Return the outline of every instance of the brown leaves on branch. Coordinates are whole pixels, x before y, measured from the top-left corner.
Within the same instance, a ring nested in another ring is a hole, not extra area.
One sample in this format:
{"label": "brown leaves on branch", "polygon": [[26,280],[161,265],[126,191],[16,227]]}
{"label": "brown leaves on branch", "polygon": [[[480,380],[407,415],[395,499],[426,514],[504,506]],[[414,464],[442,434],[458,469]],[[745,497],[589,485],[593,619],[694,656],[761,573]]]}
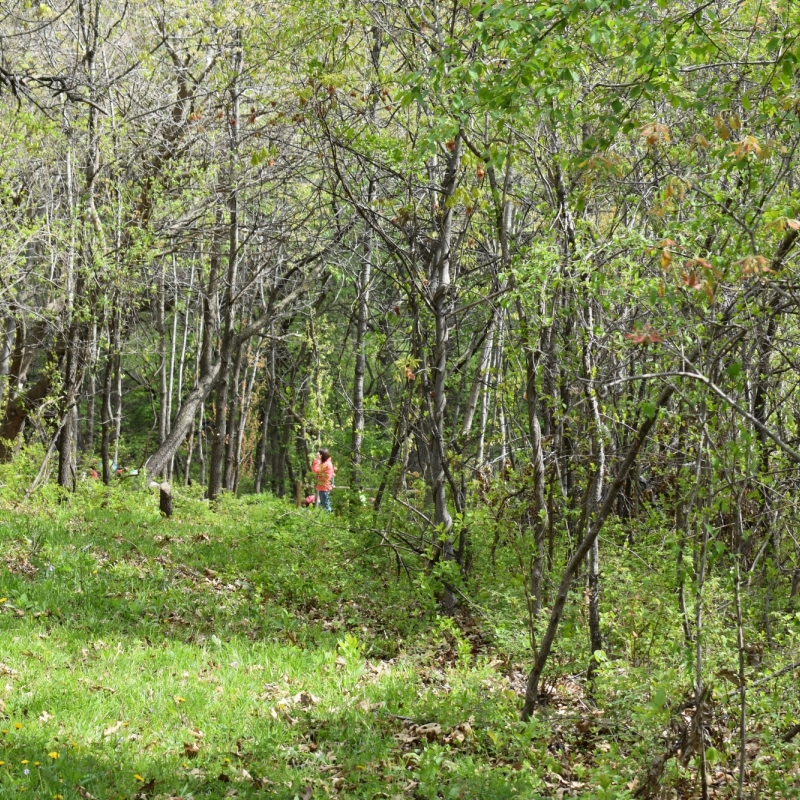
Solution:
{"label": "brown leaves on branch", "polygon": [[707,295],[709,302],[713,302],[715,295],[715,280],[721,277],[720,271],[715,268],[711,262],[703,258],[694,258],[686,261],[684,265],[684,269],[681,276],[681,283],[685,288],[697,291],[703,291]]}
{"label": "brown leaves on branch", "polygon": [[729,157],[742,158],[752,153],[759,158],[762,156],[762,148],[755,137],[751,136],[746,136],[740,141],[735,143],[734,150],[729,153]]}
{"label": "brown leaves on branch", "polygon": [[665,342],[665,337],[673,334],[661,334],[652,328],[648,322],[642,329],[637,329],[625,335],[626,339],[630,340],[633,344],[646,346],[650,344],[656,344]]}
{"label": "brown leaves on branch", "polygon": [[651,122],[641,126],[639,131],[648,146],[654,146],[661,143],[669,143],[671,140],[668,126],[660,123]]}
{"label": "brown leaves on branch", "polygon": [[[761,254],[754,256],[749,256],[736,262],[736,266],[741,267],[741,274],[742,278],[756,277],[759,276],[763,278],[774,271],[770,266],[769,260]],[[791,222],[796,222],[795,220],[787,221],[787,225]]]}

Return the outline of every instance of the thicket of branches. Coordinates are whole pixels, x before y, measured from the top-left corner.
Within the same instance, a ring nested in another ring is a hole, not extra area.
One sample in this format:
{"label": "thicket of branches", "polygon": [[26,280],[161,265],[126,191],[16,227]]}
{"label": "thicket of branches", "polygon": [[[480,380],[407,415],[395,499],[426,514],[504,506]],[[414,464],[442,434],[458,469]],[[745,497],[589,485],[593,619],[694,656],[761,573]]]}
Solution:
{"label": "thicket of branches", "polygon": [[[687,642],[697,641],[696,694],[702,699],[702,590],[711,552],[722,542],[739,576],[760,576],[766,637],[776,599],[797,595],[800,580],[795,493],[800,446],[797,267],[800,19],[795,4],[634,2],[449,3],[331,2],[260,4],[66,0],[51,6],[5,3],[0,20],[0,272],[2,408],[0,456],[7,460],[26,442],[41,442],[47,453],[38,481],[58,461],[57,481],[67,490],[98,461],[108,482],[116,462],[205,487],[210,499],[251,479],[256,491],[293,492],[318,444],[333,445],[342,483],[369,488],[377,514],[392,501],[423,526],[419,538],[401,541],[442,568],[447,606],[456,605],[459,577],[470,573],[470,510],[490,506],[494,525],[517,527],[526,542],[526,587],[536,654],[523,714],[529,715],[573,580],[587,567],[592,651],[601,650],[599,532],[610,515],[630,522],[631,537],[654,506],[675,533],[680,608]],[[427,490],[407,492],[419,478]]]}

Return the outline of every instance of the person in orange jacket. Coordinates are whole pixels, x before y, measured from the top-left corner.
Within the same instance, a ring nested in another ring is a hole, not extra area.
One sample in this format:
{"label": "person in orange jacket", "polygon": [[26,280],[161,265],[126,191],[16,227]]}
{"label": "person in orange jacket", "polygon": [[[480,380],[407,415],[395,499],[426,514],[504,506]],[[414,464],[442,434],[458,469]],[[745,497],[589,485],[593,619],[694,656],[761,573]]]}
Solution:
{"label": "person in orange jacket", "polygon": [[329,451],[323,448],[319,450],[316,458],[313,463],[311,468],[313,472],[317,474],[317,489],[319,496],[319,506],[328,512],[332,512],[330,501],[330,492],[333,487],[333,482],[336,469],[333,465]]}

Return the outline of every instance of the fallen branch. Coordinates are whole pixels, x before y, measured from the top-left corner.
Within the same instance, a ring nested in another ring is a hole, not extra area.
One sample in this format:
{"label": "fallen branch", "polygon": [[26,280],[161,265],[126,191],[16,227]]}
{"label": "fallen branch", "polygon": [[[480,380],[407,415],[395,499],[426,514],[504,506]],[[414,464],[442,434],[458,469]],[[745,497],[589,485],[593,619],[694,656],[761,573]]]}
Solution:
{"label": "fallen branch", "polygon": [[781,737],[782,741],[789,743],[800,731],[800,724],[796,724],[783,733]]}
{"label": "fallen branch", "polygon": [[759,686],[769,682],[772,680],[781,676],[800,667],[800,661],[797,661],[772,674],[750,684],[751,688]]}

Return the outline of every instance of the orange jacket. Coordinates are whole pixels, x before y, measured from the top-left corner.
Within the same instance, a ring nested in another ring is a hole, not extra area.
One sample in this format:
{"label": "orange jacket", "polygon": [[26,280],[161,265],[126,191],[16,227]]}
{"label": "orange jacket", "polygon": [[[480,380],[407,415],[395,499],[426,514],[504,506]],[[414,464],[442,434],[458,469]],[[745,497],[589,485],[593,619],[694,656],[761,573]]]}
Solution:
{"label": "orange jacket", "polygon": [[324,464],[318,456],[313,463],[311,468],[313,472],[317,474],[317,491],[331,491],[333,479],[336,470],[330,458]]}

